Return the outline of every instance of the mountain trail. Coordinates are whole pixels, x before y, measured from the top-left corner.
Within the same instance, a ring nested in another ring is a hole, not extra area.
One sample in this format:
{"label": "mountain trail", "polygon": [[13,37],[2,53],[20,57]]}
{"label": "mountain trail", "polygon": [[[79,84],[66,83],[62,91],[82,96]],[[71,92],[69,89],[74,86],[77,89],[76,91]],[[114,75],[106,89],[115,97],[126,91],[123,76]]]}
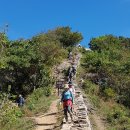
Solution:
{"label": "mountain trail", "polygon": [[[34,130],[54,130],[55,127],[57,122],[58,111],[57,104],[59,103],[59,99],[55,99],[57,100],[54,100],[51,104],[49,109],[46,114],[41,115],[34,117],[34,119],[36,123],[36,129]],[[69,69],[68,68],[71,64],[68,60],[64,60],[60,65],[54,67],[53,70],[52,75],[56,81],[63,79],[65,79],[63,78],[65,77],[63,72],[65,69]]]}

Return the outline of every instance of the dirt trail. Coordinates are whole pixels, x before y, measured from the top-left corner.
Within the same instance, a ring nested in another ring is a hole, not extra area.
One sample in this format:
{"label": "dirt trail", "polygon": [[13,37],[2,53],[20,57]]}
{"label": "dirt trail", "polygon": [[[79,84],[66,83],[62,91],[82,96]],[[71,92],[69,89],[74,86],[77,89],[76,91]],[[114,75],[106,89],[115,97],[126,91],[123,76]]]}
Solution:
{"label": "dirt trail", "polygon": [[58,111],[57,106],[58,100],[54,100],[56,101],[53,101],[50,107],[48,112],[44,115],[41,115],[35,118],[36,123],[37,125],[36,126],[36,130],[52,130],[54,127],[57,121],[56,115]]}
{"label": "dirt trail", "polygon": [[[38,116],[34,118],[36,123],[36,129],[34,130],[54,130],[55,125],[56,127],[57,120],[57,116],[58,112],[57,103],[59,102],[58,98],[57,100],[54,100],[50,106],[50,107],[47,113],[43,115]],[[51,70],[53,70],[52,75],[56,81],[57,80],[64,79],[64,76],[63,71],[69,67],[70,66],[70,62],[68,60],[64,60],[60,65],[56,66]]]}
{"label": "dirt trail", "polygon": [[94,127],[93,125],[94,130],[106,130],[105,125],[105,124],[101,118],[100,119],[100,115],[99,117],[95,112],[92,116],[91,114],[92,121],[93,119],[94,125],[93,123]]}

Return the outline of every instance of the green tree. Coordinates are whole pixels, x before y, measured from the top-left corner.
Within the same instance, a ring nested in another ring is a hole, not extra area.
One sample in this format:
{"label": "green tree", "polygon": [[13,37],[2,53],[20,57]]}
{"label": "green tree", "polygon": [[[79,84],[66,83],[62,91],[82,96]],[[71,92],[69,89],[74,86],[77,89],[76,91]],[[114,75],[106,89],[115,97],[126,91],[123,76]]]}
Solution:
{"label": "green tree", "polygon": [[55,32],[58,37],[59,41],[61,42],[64,47],[73,46],[77,45],[83,38],[82,34],[78,32],[72,32],[70,27],[66,26],[68,27],[59,27],[55,29]]}

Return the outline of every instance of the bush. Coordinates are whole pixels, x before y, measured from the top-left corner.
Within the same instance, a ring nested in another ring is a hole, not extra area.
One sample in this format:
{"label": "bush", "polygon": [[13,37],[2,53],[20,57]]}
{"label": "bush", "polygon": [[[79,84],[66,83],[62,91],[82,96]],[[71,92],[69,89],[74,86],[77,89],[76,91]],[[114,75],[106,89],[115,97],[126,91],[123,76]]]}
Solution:
{"label": "bush", "polygon": [[125,117],[127,116],[127,114],[125,110],[119,106],[113,106],[113,107],[109,112],[108,110],[107,117],[108,122],[115,124],[119,123],[120,121],[120,123],[124,120],[129,119]]}
{"label": "bush", "polygon": [[94,106],[94,107],[99,108],[100,108],[100,98],[97,96],[93,95],[89,95],[89,98],[92,103]]}
{"label": "bush", "polygon": [[6,125],[7,121],[9,124],[16,122],[19,117],[23,117],[21,116],[23,115],[20,109],[18,108],[14,108],[12,109],[11,109],[7,111],[6,112],[3,116],[2,114],[2,120],[1,121],[2,125]]}
{"label": "bush", "polygon": [[85,81],[82,86],[82,87],[87,94],[93,94],[98,95],[99,91],[99,86],[94,84],[90,81],[89,80],[85,80]]}
{"label": "bush", "polygon": [[114,98],[115,98],[115,94],[116,95],[113,89],[111,88],[107,88],[104,90],[104,94],[106,95],[104,95],[107,99]]}
{"label": "bush", "polygon": [[28,115],[28,114],[32,114],[33,115],[39,112],[46,112],[48,109],[53,99],[54,101],[55,97],[54,95],[51,95],[52,89],[51,87],[46,87],[44,88],[39,88],[34,91],[30,96],[29,94],[29,98],[28,96],[26,103],[27,102],[25,107],[24,109],[24,113]]}
{"label": "bush", "polygon": [[98,96],[97,96],[99,92],[99,88],[98,85],[93,84],[91,81],[87,80],[85,80],[85,81],[82,86],[82,87],[84,90],[86,94],[88,94],[90,100],[95,107],[100,107],[100,100]]}

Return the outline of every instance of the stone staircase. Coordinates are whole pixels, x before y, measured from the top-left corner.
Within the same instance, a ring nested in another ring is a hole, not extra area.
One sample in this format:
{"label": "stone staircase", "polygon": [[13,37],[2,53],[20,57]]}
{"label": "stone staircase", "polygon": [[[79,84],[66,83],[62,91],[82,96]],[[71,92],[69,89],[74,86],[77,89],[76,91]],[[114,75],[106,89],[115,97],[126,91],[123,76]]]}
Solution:
{"label": "stone staircase", "polygon": [[80,89],[76,86],[75,85],[76,93],[75,98],[75,102],[73,106],[73,121],[71,121],[70,117],[68,123],[65,122],[65,119],[63,119],[63,124],[61,130],[92,130],[92,129],[88,115],[87,106],[86,106],[82,95]]}
{"label": "stone staircase", "polygon": [[[87,105],[85,105],[85,104],[82,93],[79,87],[77,85],[75,80],[75,84],[74,84],[76,92],[75,97],[75,99],[73,107],[73,120],[72,122],[70,117],[69,116],[69,120],[66,124],[65,119],[63,119],[63,124],[61,130],[92,130],[92,129],[88,115]],[[80,63],[80,60],[81,56],[82,55],[78,54],[74,63],[75,66],[78,67]]]}

